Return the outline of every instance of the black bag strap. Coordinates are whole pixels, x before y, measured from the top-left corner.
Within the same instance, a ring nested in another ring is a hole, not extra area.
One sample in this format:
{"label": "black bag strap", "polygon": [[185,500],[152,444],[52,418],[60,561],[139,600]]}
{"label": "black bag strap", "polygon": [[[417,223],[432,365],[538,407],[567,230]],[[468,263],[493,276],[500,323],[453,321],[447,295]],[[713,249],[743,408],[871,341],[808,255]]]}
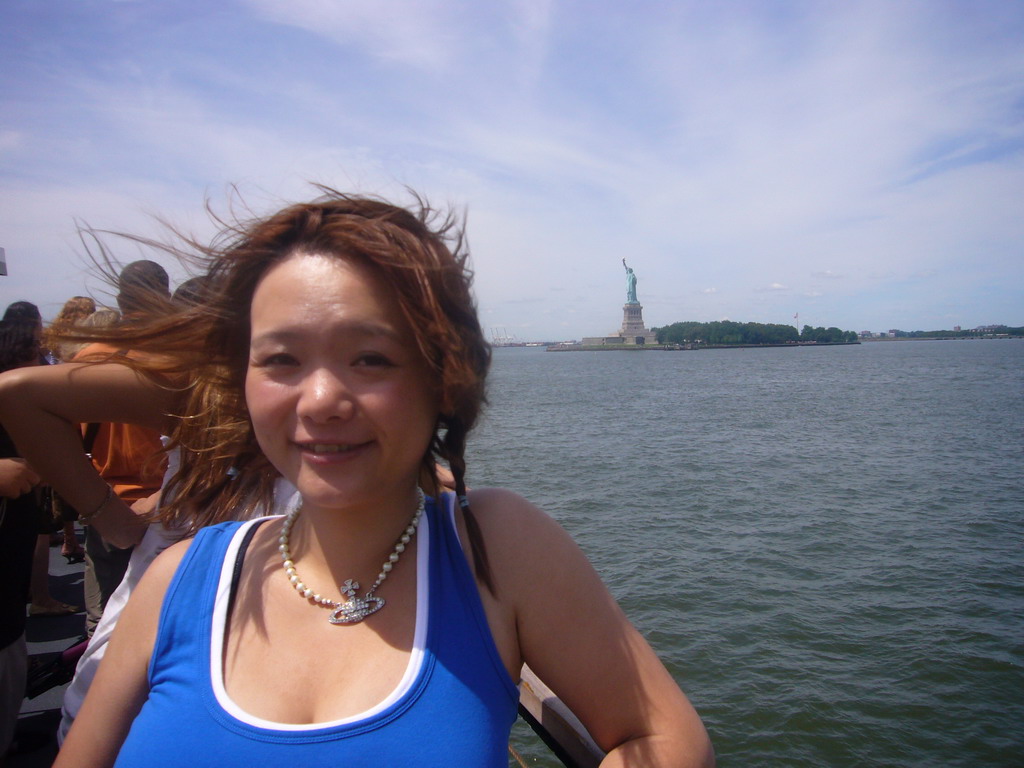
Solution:
{"label": "black bag strap", "polygon": [[83,438],[83,442],[84,452],[91,456],[94,444],[101,426],[101,423],[88,423]]}
{"label": "black bag strap", "polygon": [[259,520],[253,524],[246,532],[237,553],[232,574],[231,584],[227,614],[227,618],[230,619],[232,613],[245,555],[251,541],[257,530],[265,520]]}

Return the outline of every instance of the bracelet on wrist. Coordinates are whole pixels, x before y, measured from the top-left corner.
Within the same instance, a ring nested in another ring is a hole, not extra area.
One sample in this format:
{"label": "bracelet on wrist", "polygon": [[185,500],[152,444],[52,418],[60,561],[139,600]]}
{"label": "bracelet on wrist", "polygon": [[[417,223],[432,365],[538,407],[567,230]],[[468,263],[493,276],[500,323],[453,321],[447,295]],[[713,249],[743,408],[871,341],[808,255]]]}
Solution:
{"label": "bracelet on wrist", "polygon": [[108,485],[106,494],[103,499],[96,508],[92,512],[87,514],[79,513],[79,521],[83,524],[90,524],[104,509],[107,505],[115,496],[113,487]]}

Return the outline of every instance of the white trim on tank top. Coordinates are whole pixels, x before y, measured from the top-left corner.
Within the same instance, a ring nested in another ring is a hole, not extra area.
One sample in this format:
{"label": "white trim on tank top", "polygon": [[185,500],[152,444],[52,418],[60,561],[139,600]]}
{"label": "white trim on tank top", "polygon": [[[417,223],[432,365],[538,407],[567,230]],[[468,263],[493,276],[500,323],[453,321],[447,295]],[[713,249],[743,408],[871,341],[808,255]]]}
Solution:
{"label": "white trim on tank top", "polygon": [[[424,658],[429,610],[429,576],[430,530],[429,515],[423,515],[417,530],[417,580],[416,619],[413,644],[406,669],[398,685],[379,703],[361,713],[328,722],[304,724],[280,723],[263,719],[247,713],[230,698],[224,685],[223,666],[224,631],[235,560],[246,530],[258,520],[250,521],[240,526],[232,538],[225,555],[216,594],[212,622],[210,657],[210,672],[213,691],[218,703],[225,712],[238,721],[257,728],[281,731],[311,731],[356,723],[373,717],[389,708],[406,695],[418,678]],[[296,495],[289,508],[302,500]]]}

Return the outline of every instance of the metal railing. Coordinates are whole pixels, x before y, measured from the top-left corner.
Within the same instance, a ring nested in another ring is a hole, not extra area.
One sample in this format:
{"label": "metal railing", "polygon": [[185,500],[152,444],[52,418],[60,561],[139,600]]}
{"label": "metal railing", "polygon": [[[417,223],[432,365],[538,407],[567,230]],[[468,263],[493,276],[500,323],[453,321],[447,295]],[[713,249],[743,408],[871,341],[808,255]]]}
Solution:
{"label": "metal railing", "polygon": [[569,768],[596,768],[606,754],[594,741],[584,726],[569,709],[528,667],[524,665],[521,676],[519,713],[521,717],[537,734],[559,760]]}

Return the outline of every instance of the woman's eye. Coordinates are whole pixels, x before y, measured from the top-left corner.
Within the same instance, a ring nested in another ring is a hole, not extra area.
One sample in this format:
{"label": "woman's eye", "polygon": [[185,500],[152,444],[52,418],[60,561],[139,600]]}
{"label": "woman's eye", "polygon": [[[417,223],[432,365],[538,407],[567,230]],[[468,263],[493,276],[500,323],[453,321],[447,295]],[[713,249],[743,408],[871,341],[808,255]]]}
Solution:
{"label": "woman's eye", "polygon": [[284,353],[275,353],[262,358],[259,363],[260,367],[292,366],[297,364],[297,360],[291,355]]}
{"label": "woman's eye", "polygon": [[393,364],[387,356],[377,353],[365,353],[356,358],[355,365],[369,367],[388,367]]}

